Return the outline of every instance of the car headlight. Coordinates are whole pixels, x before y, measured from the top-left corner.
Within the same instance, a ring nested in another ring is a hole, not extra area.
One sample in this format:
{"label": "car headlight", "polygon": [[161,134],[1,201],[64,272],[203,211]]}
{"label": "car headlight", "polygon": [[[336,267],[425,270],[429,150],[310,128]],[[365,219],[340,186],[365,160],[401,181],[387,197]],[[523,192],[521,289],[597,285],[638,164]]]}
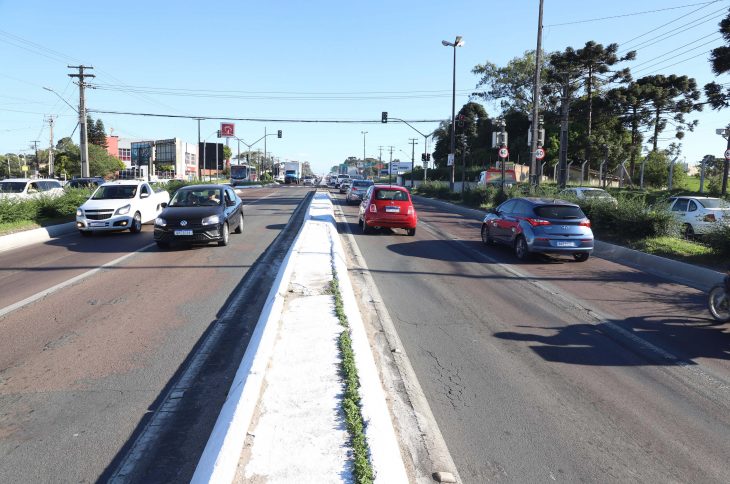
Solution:
{"label": "car headlight", "polygon": [[212,215],[202,219],[202,225],[210,225],[217,224],[221,221],[218,215]]}
{"label": "car headlight", "polygon": [[155,220],[155,226],[165,227],[167,224],[166,220],[164,218],[158,217]]}
{"label": "car headlight", "polygon": [[83,216],[83,210],[79,208],[76,211],[76,216],[79,217]]}
{"label": "car headlight", "polygon": [[122,207],[121,207],[115,211],[115,215],[123,215],[129,213],[131,206],[132,205],[128,204]]}

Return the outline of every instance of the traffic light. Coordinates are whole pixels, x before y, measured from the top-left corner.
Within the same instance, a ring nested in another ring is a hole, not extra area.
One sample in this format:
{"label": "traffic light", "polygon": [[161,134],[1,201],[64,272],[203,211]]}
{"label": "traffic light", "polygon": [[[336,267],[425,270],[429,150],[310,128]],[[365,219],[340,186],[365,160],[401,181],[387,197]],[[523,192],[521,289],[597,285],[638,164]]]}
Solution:
{"label": "traffic light", "polygon": [[388,119],[388,113],[386,112],[382,112],[381,121],[383,123],[387,123]]}
{"label": "traffic light", "polygon": [[459,127],[463,127],[464,125],[465,116],[463,114],[459,114],[457,117],[457,123]]}
{"label": "traffic light", "polygon": [[277,134],[277,138],[282,138],[282,130],[278,130]]}
{"label": "traffic light", "polygon": [[217,130],[217,137],[220,138],[221,138],[221,130]]}

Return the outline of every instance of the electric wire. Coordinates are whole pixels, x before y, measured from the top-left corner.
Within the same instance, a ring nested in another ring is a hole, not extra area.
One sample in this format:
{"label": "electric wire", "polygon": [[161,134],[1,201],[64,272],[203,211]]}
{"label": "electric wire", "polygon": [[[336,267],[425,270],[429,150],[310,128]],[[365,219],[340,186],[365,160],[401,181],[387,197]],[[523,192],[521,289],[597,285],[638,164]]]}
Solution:
{"label": "electric wire", "polygon": [[716,0],[714,1],[710,1],[678,6],[631,13],[595,18],[573,21],[555,24],[546,25],[543,27],[555,27],[600,21],[621,18],[641,15],[666,11],[687,8],[699,5],[703,5],[706,6],[721,0]]}
{"label": "electric wire", "polygon": [[[677,55],[681,55],[676,53],[678,49],[682,49],[688,46],[705,39],[711,36],[716,36],[719,34],[716,32],[712,32],[700,38],[673,49],[662,54],[636,64],[633,64],[631,68],[633,70],[638,67],[654,61],[663,57],[674,54]],[[721,39],[721,37],[716,37],[708,42],[696,47],[700,47]]]}
{"label": "electric wire", "polygon": [[[717,38],[710,41],[694,47],[690,49],[683,51],[677,51],[673,59],[664,59],[644,67],[637,69],[632,69],[633,73],[641,72],[650,69],[654,68],[654,67],[665,63],[674,61],[678,57],[701,48],[707,45],[722,39]],[[695,58],[701,54],[694,55],[690,58]]]}

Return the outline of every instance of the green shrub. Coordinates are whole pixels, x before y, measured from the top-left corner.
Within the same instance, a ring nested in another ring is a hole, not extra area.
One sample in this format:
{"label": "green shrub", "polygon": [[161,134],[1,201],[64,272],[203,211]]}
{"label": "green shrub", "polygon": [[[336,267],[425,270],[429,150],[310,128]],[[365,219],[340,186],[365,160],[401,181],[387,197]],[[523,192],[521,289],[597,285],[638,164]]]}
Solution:
{"label": "green shrub", "polygon": [[724,257],[730,257],[730,226],[726,225],[720,225],[715,229],[703,235],[702,240],[705,244],[712,248],[713,251],[717,254]]}
{"label": "green shrub", "polygon": [[197,183],[201,183],[197,181],[190,182],[183,180],[171,180],[165,184],[163,188],[167,190],[171,197],[181,187]]}
{"label": "green shrub", "polygon": [[38,214],[38,205],[36,200],[24,200],[0,199],[0,223],[10,223],[24,221],[31,221],[36,219]]}
{"label": "green shrub", "polygon": [[91,189],[86,188],[84,189],[70,189],[60,197],[54,198],[40,197],[37,201],[38,217],[43,218],[55,219],[58,218],[67,218],[75,216],[76,209],[86,201],[92,193]]}
{"label": "green shrub", "polygon": [[578,203],[591,221],[592,228],[596,236],[610,239],[635,240],[647,237],[676,236],[679,232],[679,224],[673,215],[663,205],[652,208],[646,207],[641,199],[621,198],[617,206],[607,201],[582,201]]}

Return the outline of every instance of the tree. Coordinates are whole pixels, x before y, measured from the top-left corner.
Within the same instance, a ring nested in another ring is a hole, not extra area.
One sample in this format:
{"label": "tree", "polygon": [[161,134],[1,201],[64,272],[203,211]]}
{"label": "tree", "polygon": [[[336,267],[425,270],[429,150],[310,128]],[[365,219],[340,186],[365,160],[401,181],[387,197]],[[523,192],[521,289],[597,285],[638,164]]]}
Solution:
{"label": "tree", "polygon": [[91,176],[97,176],[106,177],[112,175],[116,172],[125,168],[124,163],[119,159],[108,153],[106,149],[97,145],[89,145],[89,172]]}
{"label": "tree", "polygon": [[103,121],[101,119],[97,119],[95,122],[91,116],[87,116],[87,137],[89,144],[92,144],[106,148],[108,146],[106,133]]}
{"label": "tree", "polygon": [[[630,51],[620,58],[617,54],[619,44],[613,43],[605,47],[593,41],[588,41],[583,48],[576,50],[570,47],[562,52],[552,54],[549,63],[553,71],[553,79],[558,79],[568,83],[576,82],[575,88],[582,88],[587,99],[586,125],[587,133],[584,143],[585,159],[591,161],[592,153],[594,116],[593,101],[596,94],[600,94],[600,90],[604,85],[615,82],[628,82],[630,78],[629,69],[611,70],[611,67],[621,62],[635,59],[636,51]],[[572,91],[569,87],[568,92]]]}
{"label": "tree", "polygon": [[[486,87],[488,90],[475,92],[472,94],[486,101],[500,101],[500,105],[503,111],[511,110],[526,113],[531,113],[534,101],[534,80],[536,59],[534,50],[525,52],[522,57],[516,57],[509,61],[505,67],[498,67],[489,61],[478,65],[472,69],[472,73],[481,76],[476,88]],[[543,55],[541,69],[546,70],[547,61]],[[541,110],[545,110],[545,102],[541,100]]]}
{"label": "tree", "polygon": [[[709,103],[713,109],[719,110],[730,106],[730,87],[723,91],[723,86],[714,82],[712,82],[705,85],[704,89]],[[711,51],[710,60],[713,72],[718,76],[730,71],[730,46],[726,45],[715,48]],[[719,23],[719,31],[722,35],[726,43],[730,43],[730,13]]]}
{"label": "tree", "polygon": [[635,172],[636,160],[641,152],[641,144],[643,140],[642,131],[651,124],[652,116],[650,108],[650,100],[647,93],[642,86],[634,82],[632,82],[625,86],[618,87],[608,92],[606,97],[609,102],[613,103],[613,110],[617,113],[620,120],[630,131],[631,140],[629,152],[630,162],[630,174],[633,178]]}
{"label": "tree", "polygon": [[225,160],[230,162],[232,155],[232,151],[230,147],[224,145],[223,148],[223,156]]}
{"label": "tree", "polygon": [[666,127],[670,123],[674,125],[676,138],[682,140],[685,130],[692,131],[699,124],[697,120],[687,121],[685,115],[695,111],[702,111],[702,105],[696,103],[700,97],[700,93],[697,87],[695,79],[684,76],[672,75],[668,76],[660,75],[649,75],[635,81],[644,92],[650,105],[652,114],[653,135],[650,140],[653,144],[653,151],[657,151],[659,135]]}

